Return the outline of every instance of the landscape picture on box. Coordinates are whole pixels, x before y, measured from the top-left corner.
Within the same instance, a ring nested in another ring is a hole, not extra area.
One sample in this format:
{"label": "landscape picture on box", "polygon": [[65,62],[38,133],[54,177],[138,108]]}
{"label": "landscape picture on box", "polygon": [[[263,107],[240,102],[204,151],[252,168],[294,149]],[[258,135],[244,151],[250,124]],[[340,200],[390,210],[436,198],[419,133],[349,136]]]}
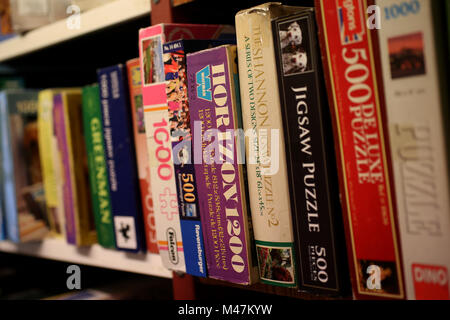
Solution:
{"label": "landscape picture on box", "polygon": [[392,79],[421,75],[426,74],[425,63],[423,38],[423,34],[420,32],[411,34],[394,37],[389,39],[388,42],[390,61],[391,75]]}
{"label": "landscape picture on box", "polygon": [[257,254],[259,262],[260,271],[260,275],[261,279],[265,280],[276,281],[282,282],[287,284],[295,282],[294,275],[294,269],[292,251],[291,247],[282,247],[278,248],[268,247],[257,245]]}
{"label": "landscape picture on box", "polygon": [[310,46],[308,40],[308,36],[304,36],[308,33],[308,22],[305,18],[288,21],[280,24],[279,29],[280,49],[281,47],[283,66],[283,71],[284,75],[288,75],[302,73],[312,70],[312,65],[310,59]]}
{"label": "landscape picture on box", "polygon": [[143,96],[141,95],[135,95],[134,98],[135,105],[136,111],[135,109],[136,114],[137,124],[137,128],[139,133],[145,133],[144,111],[143,108]]}
{"label": "landscape picture on box", "polygon": [[161,73],[157,70],[162,70],[163,66],[163,61],[161,47],[162,47],[161,38],[160,36],[156,36],[151,38],[143,39],[142,42],[143,62],[144,72],[144,85],[148,85],[153,83],[162,82],[166,79],[160,77]]}
{"label": "landscape picture on box", "polygon": [[363,260],[359,260],[359,270],[356,271],[359,273],[359,278],[361,282],[361,287],[368,291],[372,291],[377,290],[381,293],[394,294],[399,294],[400,290],[398,286],[398,276],[396,266],[394,262],[381,261]]}

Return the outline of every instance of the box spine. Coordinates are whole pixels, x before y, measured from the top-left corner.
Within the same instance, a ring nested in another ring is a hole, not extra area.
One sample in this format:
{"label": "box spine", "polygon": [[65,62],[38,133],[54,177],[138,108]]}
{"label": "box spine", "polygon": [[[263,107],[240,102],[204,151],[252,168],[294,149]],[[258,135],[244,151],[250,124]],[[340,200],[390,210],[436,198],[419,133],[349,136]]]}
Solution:
{"label": "box spine", "polygon": [[76,210],[76,220],[77,244],[81,246],[91,245],[97,242],[97,234],[95,226],[92,204],[91,191],[88,179],[89,172],[85,141],[83,133],[82,114],[82,89],[77,89],[73,92],[68,92],[64,94],[64,110],[68,128],[68,143],[70,147],[70,163],[73,173],[74,195]]}
{"label": "box spine", "polygon": [[[293,216],[298,264],[299,289],[315,293],[338,295],[347,294],[349,282],[341,211],[338,194],[333,191],[338,189],[336,167],[332,137],[332,133],[329,129],[331,122],[323,84],[321,63],[316,33],[314,10],[313,9],[273,20],[272,25],[284,127],[291,205]],[[284,36],[290,29],[301,31],[303,41],[294,45],[286,43]],[[297,65],[292,65],[292,59],[302,63]]]}
{"label": "box spine", "polygon": [[5,239],[5,230],[4,219],[5,221],[3,214],[4,209],[3,208],[3,195],[1,195],[0,198],[0,241],[6,240]]}
{"label": "box spine", "polygon": [[97,241],[97,236],[95,230],[93,221],[90,194],[90,189],[86,179],[87,175],[86,156],[84,143],[84,139],[82,134],[81,103],[81,90],[74,90],[64,91],[54,96],[54,100],[53,117],[56,135],[58,140],[62,163],[62,169],[64,173],[64,199],[65,211],[70,214],[66,217],[70,222],[67,229],[68,243],[80,246],[91,245]]}
{"label": "box spine", "polygon": [[164,75],[162,60],[162,44],[165,38],[162,30],[159,25],[150,28],[140,30],[139,43],[141,74],[144,112],[145,130],[147,138],[147,147],[149,159],[150,174],[152,193],[154,200],[154,208],[157,231],[158,248],[162,259],[163,265],[172,270],[185,272],[186,269],[180,222],[173,163],[166,91],[166,82],[156,82],[152,74],[156,68],[161,69]]}
{"label": "box spine", "polygon": [[6,105],[6,92],[0,92],[0,181],[3,181],[0,185],[0,240],[5,240],[6,238],[5,221],[6,223],[5,214],[6,210],[5,209],[5,180],[4,160],[3,158],[5,154],[5,148],[4,143],[5,139],[3,131],[3,125],[2,121],[5,117],[4,109]]}
{"label": "box spine", "polygon": [[368,14],[368,5],[366,0],[354,0],[349,3],[340,0],[332,3],[317,0],[316,5],[323,60],[335,135],[338,158],[341,198],[344,213],[349,261],[351,271],[354,296],[359,299],[404,299],[404,288],[400,247],[396,223],[396,215],[393,189],[389,164],[389,140],[386,134],[384,100],[382,83],[378,81],[379,73],[376,68],[378,60],[372,42],[373,34],[367,29]]}
{"label": "box spine", "polygon": [[1,162],[2,166],[1,168],[2,174],[2,195],[5,212],[4,221],[5,225],[4,226],[5,238],[6,238],[14,242],[20,242],[20,238],[18,226],[17,205],[16,200],[14,176],[14,162],[11,147],[11,140],[9,126],[9,117],[7,93],[3,92],[0,97],[0,132],[1,154],[2,158]]}
{"label": "box spine", "polygon": [[52,113],[53,125],[57,142],[59,157],[61,160],[61,166],[63,182],[62,188],[65,219],[65,228],[66,239],[69,244],[76,245],[77,243],[77,234],[76,227],[74,190],[72,172],[71,172],[69,148],[67,137],[68,134],[66,130],[67,127],[62,94],[56,94],[53,98],[53,104]]}
{"label": "box spine", "polygon": [[42,185],[42,176],[40,171],[39,156],[37,148],[37,92],[31,90],[27,91],[7,91],[4,102],[1,107],[1,122],[3,158],[3,175],[4,181],[3,188],[6,212],[6,233],[8,238],[15,242],[25,242],[35,240],[40,240],[48,234],[48,227],[44,212],[44,203],[37,198],[43,194]]}
{"label": "box spine", "polygon": [[142,204],[147,248],[149,252],[158,253],[155,218],[151,188],[150,172],[147,145],[145,131],[144,116],[142,96],[142,90],[140,66],[139,59],[134,59],[127,62],[131,112],[132,116],[134,136],[136,156]]}
{"label": "box spine", "polygon": [[126,84],[124,69],[122,65],[97,70],[102,108],[102,116],[104,136],[104,144],[106,155],[112,208],[116,243],[117,249],[133,252],[145,250],[145,239],[137,173],[137,169],[131,125],[131,119],[129,101],[125,88]]}
{"label": "box spine", "polygon": [[[3,202],[4,204],[3,198],[3,194],[1,194],[0,197],[0,241],[2,241],[6,239],[5,234],[5,226],[4,222],[5,220],[4,215],[4,211],[3,206],[4,208]],[[0,166],[1,168],[1,164],[0,162]],[[2,178],[1,175],[0,178]],[[1,158],[1,153],[0,156]]]}
{"label": "box spine", "polygon": [[115,248],[115,244],[113,220],[111,207],[111,203],[104,145],[102,118],[99,89],[98,85],[83,87],[83,102],[82,106],[84,135],[86,145],[92,201],[92,205],[95,221],[99,244],[106,248]]}
{"label": "box spine", "polygon": [[243,173],[242,159],[238,156],[243,154],[239,138],[235,139],[235,133],[239,131],[236,89],[232,70],[236,68],[232,52],[236,46],[223,46],[187,55],[188,89],[190,108],[190,119],[193,136],[194,160],[201,215],[209,277],[242,284],[249,284],[253,281],[252,250],[248,220]]}
{"label": "box spine", "polygon": [[47,214],[52,235],[59,237],[65,237],[65,218],[62,191],[63,190],[61,176],[62,171],[61,166],[61,161],[59,157],[53,123],[53,98],[54,92],[51,90],[44,90],[39,92],[38,113],[38,134],[39,150],[46,204],[47,208]]}
{"label": "box spine", "polygon": [[[277,82],[274,44],[271,29],[271,19],[274,18],[273,5],[268,3],[268,7],[255,10],[247,10],[236,14],[236,25],[239,66],[239,72],[241,76],[240,87],[244,130],[252,135],[247,146],[247,168],[251,214],[258,257],[260,278],[263,283],[288,287],[297,287],[297,275],[294,251],[294,240],[285,152],[282,116]],[[272,258],[276,258],[281,252],[284,259],[291,262],[291,267],[278,273],[270,262]]]}
{"label": "box spine", "polygon": [[[384,84],[393,168],[405,278],[405,286],[408,299],[449,299],[449,288],[448,281],[441,281],[449,277],[450,259],[448,248],[450,241],[450,221],[449,184],[447,162],[446,137],[442,119],[445,106],[441,98],[438,57],[438,49],[432,25],[438,22],[437,17],[433,16],[431,1],[415,0],[405,7],[404,2],[395,0],[375,1],[380,6],[382,28],[378,30]],[[397,15],[398,8],[408,8],[405,14]],[[433,280],[434,275],[438,275],[439,281]]]}
{"label": "box spine", "polygon": [[206,266],[204,245],[202,228],[200,219],[201,215],[201,211],[199,207],[196,177],[194,164],[192,162],[192,139],[190,123],[190,115],[187,92],[186,54],[182,40],[163,45],[163,50],[165,66],[166,86],[168,105],[169,121],[174,167],[175,182],[177,191],[181,230],[186,264],[186,272],[192,275],[206,277]]}

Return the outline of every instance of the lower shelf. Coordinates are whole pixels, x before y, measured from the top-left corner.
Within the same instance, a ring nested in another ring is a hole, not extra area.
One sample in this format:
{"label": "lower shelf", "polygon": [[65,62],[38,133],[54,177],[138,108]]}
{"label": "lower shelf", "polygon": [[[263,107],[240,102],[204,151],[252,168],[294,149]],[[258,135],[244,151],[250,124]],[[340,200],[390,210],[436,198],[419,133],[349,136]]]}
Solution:
{"label": "lower shelf", "polygon": [[287,297],[304,300],[352,300],[352,296],[339,297],[323,296],[300,292],[297,289],[268,285],[261,283],[257,283],[252,285],[246,286],[240,285],[218,280],[213,279],[209,278],[198,278],[198,282],[204,285],[210,286],[221,287],[219,286],[226,287],[239,288],[241,289],[274,295],[274,297]]}
{"label": "lower shelf", "polygon": [[135,254],[131,253],[103,248],[99,245],[95,245],[88,247],[78,247],[67,244],[63,239],[46,239],[41,242],[29,243],[22,243],[18,244],[7,241],[0,242],[0,251],[10,253],[28,255],[48,259],[70,262],[70,263],[94,266],[148,275],[168,278],[172,278],[172,272],[166,269],[162,264],[160,256],[156,254],[146,253]]}

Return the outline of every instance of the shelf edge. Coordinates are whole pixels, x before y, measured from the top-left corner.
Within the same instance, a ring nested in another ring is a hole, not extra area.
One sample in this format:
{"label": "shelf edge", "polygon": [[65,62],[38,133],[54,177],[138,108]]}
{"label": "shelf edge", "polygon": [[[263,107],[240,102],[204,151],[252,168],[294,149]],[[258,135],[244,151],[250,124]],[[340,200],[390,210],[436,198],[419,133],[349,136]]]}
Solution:
{"label": "shelf edge", "polygon": [[40,242],[26,243],[17,244],[9,241],[4,241],[0,242],[0,252],[27,255],[41,258],[99,267],[149,275],[167,278],[172,278],[172,272],[163,266],[161,258],[158,254],[144,253],[136,254],[110,249],[106,249],[97,244],[89,247],[78,247],[68,244],[62,239],[46,239]]}

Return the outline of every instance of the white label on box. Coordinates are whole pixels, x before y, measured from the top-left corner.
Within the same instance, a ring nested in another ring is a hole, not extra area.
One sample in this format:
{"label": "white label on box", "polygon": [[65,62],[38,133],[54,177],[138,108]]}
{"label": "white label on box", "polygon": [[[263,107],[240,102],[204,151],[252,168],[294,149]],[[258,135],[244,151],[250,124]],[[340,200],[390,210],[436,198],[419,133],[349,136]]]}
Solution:
{"label": "white label on box", "polygon": [[137,249],[136,229],[135,228],[134,218],[130,216],[115,216],[114,221],[116,240],[116,244],[118,248],[123,249]]}

